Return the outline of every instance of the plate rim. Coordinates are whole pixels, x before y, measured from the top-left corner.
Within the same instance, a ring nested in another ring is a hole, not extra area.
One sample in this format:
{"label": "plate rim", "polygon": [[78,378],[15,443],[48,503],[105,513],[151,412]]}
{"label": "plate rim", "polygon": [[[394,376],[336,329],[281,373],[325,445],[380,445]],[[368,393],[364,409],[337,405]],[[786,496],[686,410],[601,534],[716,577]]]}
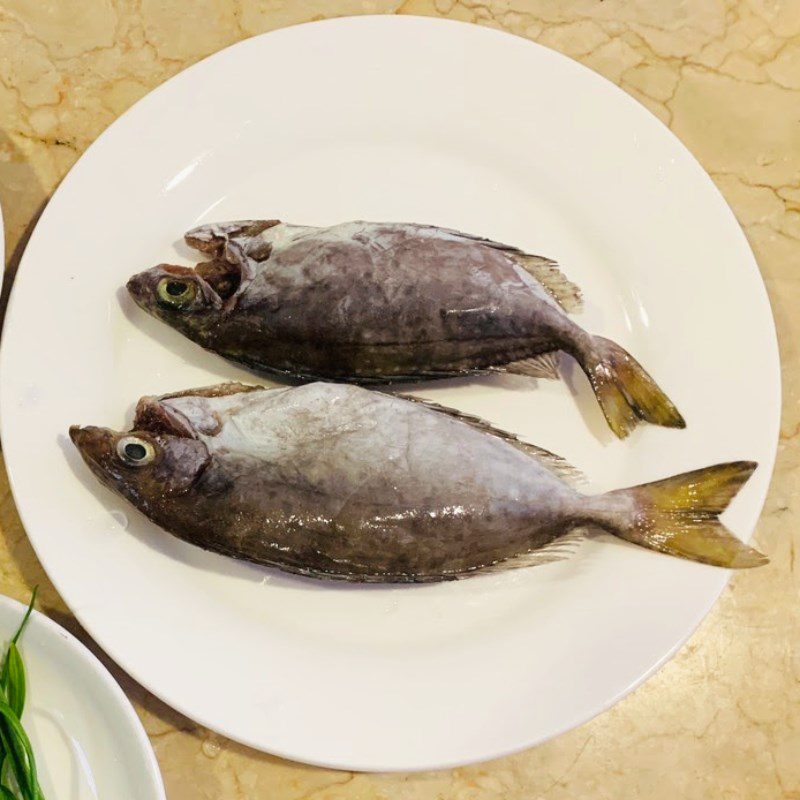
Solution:
{"label": "plate rim", "polygon": [[[54,198],[76,178],[77,167],[140,107],[169,85],[173,85],[209,61],[237,48],[256,47],[266,39],[311,26],[333,28],[350,25],[417,25],[481,30],[481,35],[516,39],[546,52],[563,66],[591,81],[605,85],[631,107],[635,107],[659,127],[702,174],[734,226],[730,235],[736,235],[747,252],[758,280],[759,296],[752,301],[761,305],[769,321],[770,352],[764,356],[773,362],[774,392],[771,397],[775,422],[771,436],[769,476],[755,502],[759,510],[753,525],[739,531],[740,539],[750,541],[760,519],[774,472],[778,448],[782,405],[782,380],[777,330],[770,300],[761,270],[748,240],[725,197],[692,152],[676,134],[643,105],[611,80],[559,51],[510,32],[459,20],[420,15],[362,14],[292,24],[243,39],[206,56],[167,79],[138,100],[111,123],[82,154],[53,193],[31,236],[32,241],[52,210]],[[733,572],[729,570],[719,570],[726,573],[707,603],[698,609],[686,633],[647,670],[603,704],[597,704],[590,714],[579,714],[545,737],[538,736],[512,749],[504,748],[480,757],[431,761],[419,766],[403,764],[380,765],[373,762],[364,764],[356,760],[341,761],[309,758],[305,755],[271,746],[267,750],[260,741],[233,733],[206,721],[205,717],[164,696],[119,659],[113,648],[97,642],[98,647],[138,683],[184,716],[236,742],[290,761],[321,767],[352,771],[381,772],[412,772],[453,768],[469,764],[477,764],[520,752],[546,742],[593,719],[611,708],[652,677],[686,644],[717,602]],[[17,510],[25,528],[25,518],[17,500],[17,491],[11,470],[7,469],[9,482]],[[59,594],[64,597],[58,583],[47,568],[33,540],[29,538],[36,555]],[[11,287],[6,318],[13,319],[17,284]],[[4,371],[6,343],[4,338],[0,343],[0,376]],[[85,622],[79,610],[72,612],[81,625],[91,636],[91,626]],[[5,392],[0,391],[0,438],[3,430],[2,411]],[[27,246],[20,263],[22,270],[28,255]],[[767,464],[763,461],[760,466],[766,470]]]}

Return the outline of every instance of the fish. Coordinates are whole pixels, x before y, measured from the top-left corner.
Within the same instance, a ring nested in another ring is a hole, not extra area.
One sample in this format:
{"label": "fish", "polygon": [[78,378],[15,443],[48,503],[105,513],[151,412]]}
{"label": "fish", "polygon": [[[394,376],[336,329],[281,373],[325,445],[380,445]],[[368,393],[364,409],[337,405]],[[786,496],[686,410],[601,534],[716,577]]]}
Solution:
{"label": "fish", "polygon": [[130,277],[126,287],[137,305],[206,349],[259,372],[305,380],[343,381],[363,384],[432,379],[500,371],[540,378],[559,378],[559,351],[574,358],[587,376],[612,432],[623,439],[642,421],[671,428],[685,428],[685,420],[671,400],[632,355],[611,340],[585,331],[567,315],[581,309],[581,290],[564,276],[555,261],[488,239],[426,224],[350,222],[324,227],[289,225],[276,220],[249,220],[205,225],[189,231],[184,240],[208,259],[191,268],[164,263]]}
{"label": "fish", "polygon": [[746,461],[719,464],[651,483],[598,495],[581,494],[570,482],[575,472],[563,459],[475,417],[426,401],[342,383],[315,382],[271,389],[229,383],[139,400],[131,430],[124,433],[101,427],[70,427],[70,436],[86,464],[102,483],[122,496],[164,530],[205,550],[312,578],[371,583],[420,583],[453,580],[492,571],[531,566],[567,556],[585,528],[596,527],[643,547],[713,565],[735,568],[755,567],[768,559],[732,535],[717,518],[757,465]]}

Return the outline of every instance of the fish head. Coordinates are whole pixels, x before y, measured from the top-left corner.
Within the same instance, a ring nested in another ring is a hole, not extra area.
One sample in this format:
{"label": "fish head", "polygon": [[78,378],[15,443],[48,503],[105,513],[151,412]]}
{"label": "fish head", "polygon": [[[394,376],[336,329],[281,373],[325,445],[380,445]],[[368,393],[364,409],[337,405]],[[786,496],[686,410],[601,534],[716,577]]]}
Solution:
{"label": "fish head", "polygon": [[187,494],[196,483],[210,462],[211,456],[205,444],[194,438],[166,433],[137,430],[129,432],[118,432],[107,428],[91,426],[72,426],[69,431],[70,437],[86,463],[102,483],[125,497],[142,510],[155,509],[172,499]]}
{"label": "fish head", "polygon": [[137,305],[152,315],[191,338],[202,342],[204,331],[218,318],[222,308],[223,300],[213,286],[199,271],[185,267],[167,264],[162,264],[132,276],[127,283],[127,290]]}

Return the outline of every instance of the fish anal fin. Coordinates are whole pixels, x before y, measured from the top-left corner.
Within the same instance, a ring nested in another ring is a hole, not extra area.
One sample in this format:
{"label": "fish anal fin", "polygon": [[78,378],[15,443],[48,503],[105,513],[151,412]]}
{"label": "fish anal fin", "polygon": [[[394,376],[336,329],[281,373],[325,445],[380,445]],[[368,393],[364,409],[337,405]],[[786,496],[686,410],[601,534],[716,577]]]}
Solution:
{"label": "fish anal fin", "polygon": [[475,575],[496,574],[513,570],[533,567],[567,560],[574,556],[581,544],[587,537],[587,528],[577,528],[538,548],[456,576],[458,579]]}
{"label": "fish anal fin", "polygon": [[516,374],[534,378],[551,379],[559,379],[559,360],[558,351],[550,351],[537,356],[512,362],[496,369],[511,374]]}
{"label": "fish anal fin", "polygon": [[479,416],[466,413],[450,407],[425,399],[405,394],[399,393],[391,395],[399,398],[424,405],[433,410],[450,416],[480,431],[501,439],[537,461],[558,477],[573,484],[581,484],[586,482],[585,476],[575,467],[559,455],[523,440],[514,434],[496,427]]}

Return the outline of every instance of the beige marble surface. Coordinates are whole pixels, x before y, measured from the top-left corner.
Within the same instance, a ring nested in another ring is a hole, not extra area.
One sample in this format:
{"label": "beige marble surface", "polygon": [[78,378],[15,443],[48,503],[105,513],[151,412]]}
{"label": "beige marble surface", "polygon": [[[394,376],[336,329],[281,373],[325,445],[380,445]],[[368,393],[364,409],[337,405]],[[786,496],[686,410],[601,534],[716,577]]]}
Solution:
{"label": "beige marble surface", "polygon": [[[115,668],[115,673],[136,705],[156,750],[171,800],[302,800],[463,800],[591,798],[800,798],[800,598],[798,594],[800,413],[800,0],[462,0],[305,0],[0,0],[0,203],[6,218],[7,280],[14,270],[31,221],[82,151],[118,115],[151,88],[198,59],[240,39],[286,25],[333,15],[383,13],[440,15],[504,29],[562,51],[619,84],[667,124],[697,156],[731,204],[752,245],[767,284],[777,322],[783,366],[784,406],[780,449],[772,488],[755,539],[772,560],[770,567],[737,576],[687,646],[651,680],[605,715],[536,749],[484,765],[436,773],[385,776],[342,773],[291,764],[221,740],[165,707]],[[0,469],[0,592],[25,600],[33,583],[42,584],[42,609],[86,639],[40,568],[18,519],[4,472]]]}

